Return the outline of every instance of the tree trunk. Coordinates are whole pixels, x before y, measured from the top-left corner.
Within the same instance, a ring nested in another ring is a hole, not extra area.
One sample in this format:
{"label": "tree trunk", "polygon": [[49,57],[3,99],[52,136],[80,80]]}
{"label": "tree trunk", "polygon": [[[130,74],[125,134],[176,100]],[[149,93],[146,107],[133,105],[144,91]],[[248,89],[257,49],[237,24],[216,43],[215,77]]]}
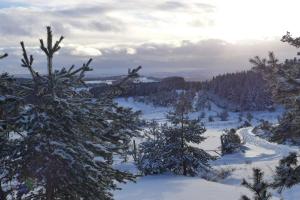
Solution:
{"label": "tree trunk", "polygon": [[49,81],[50,81],[49,85],[51,93],[53,96],[53,97],[55,96],[54,91],[54,85],[53,80],[54,82],[53,77],[52,70],[53,66],[52,68],[53,63],[52,58],[51,56],[48,56],[48,67]]}
{"label": "tree trunk", "polygon": [[137,161],[137,152],[136,143],[134,139],[133,142],[133,155],[134,161]]}
{"label": "tree trunk", "polygon": [[46,200],[54,200],[54,188],[51,180],[48,179],[47,181],[46,188]]}
{"label": "tree trunk", "polygon": [[181,131],[182,129],[181,138],[181,149],[182,153],[181,151],[182,157],[182,163],[183,175],[186,176],[187,174],[186,163],[184,157],[184,114],[182,111],[181,116]]}

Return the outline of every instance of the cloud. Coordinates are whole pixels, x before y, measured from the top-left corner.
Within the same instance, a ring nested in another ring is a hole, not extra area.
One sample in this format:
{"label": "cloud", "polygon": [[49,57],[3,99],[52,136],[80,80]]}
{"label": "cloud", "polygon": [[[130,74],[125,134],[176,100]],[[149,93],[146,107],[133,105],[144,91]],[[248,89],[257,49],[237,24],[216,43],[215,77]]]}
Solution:
{"label": "cloud", "polygon": [[100,50],[96,48],[89,47],[83,46],[75,46],[73,45],[68,47],[69,48],[68,52],[69,50],[70,55],[75,56],[86,57],[90,57],[101,56],[102,54]]}
{"label": "cloud", "polygon": [[113,8],[107,5],[90,5],[88,6],[74,6],[70,8],[60,8],[60,7],[51,11],[61,16],[68,17],[73,17],[77,18],[91,16],[96,15],[103,14],[109,11],[110,10]]}
{"label": "cloud", "polygon": [[[27,70],[20,67],[20,51],[19,42],[24,41],[35,58],[35,67],[45,73],[44,65],[46,61],[38,49],[39,43],[39,38],[45,38],[45,26],[51,25],[56,38],[63,34],[66,38],[63,42],[64,46],[54,60],[57,67],[75,64],[80,65],[86,58],[95,57],[93,64],[95,69],[93,75],[109,75],[126,73],[127,68],[143,65],[142,73],[149,74],[183,74],[187,76],[206,77],[225,72],[240,70],[251,68],[248,62],[248,58],[258,54],[263,55],[271,49],[278,53],[279,58],[294,57],[294,49],[287,47],[272,36],[271,40],[252,42],[254,41],[241,42],[237,40],[252,35],[264,35],[271,32],[282,34],[292,26],[292,20],[286,20],[286,15],[280,20],[268,20],[273,25],[267,27],[258,20],[252,20],[252,18],[264,20],[265,10],[258,10],[263,13],[257,16],[243,14],[251,11],[248,6],[255,7],[256,3],[246,3],[235,0],[229,0],[225,2],[221,0],[191,0],[187,1],[173,0],[146,0],[140,1],[130,0],[126,1],[122,0],[53,0],[49,1],[41,0],[6,0],[0,3],[0,50],[10,53],[9,57],[0,62],[0,70],[5,70],[17,74],[23,73]],[[276,9],[283,9],[276,3]],[[236,4],[241,7],[235,8],[231,7]],[[292,14],[297,12],[288,12],[287,16]],[[237,13],[241,20],[236,20]],[[297,32],[295,27],[291,32]],[[238,41],[232,44],[228,41]]]}
{"label": "cloud", "polygon": [[158,6],[159,9],[168,10],[172,10],[176,9],[185,8],[186,6],[185,4],[175,1],[169,1],[165,2],[159,5]]}
{"label": "cloud", "polygon": [[210,4],[204,3],[196,3],[195,5],[200,8],[206,11],[207,12],[214,12],[216,10],[216,6]]}
{"label": "cloud", "polygon": [[90,27],[96,29],[94,30],[103,31],[107,31],[118,32],[123,30],[123,32],[126,28],[122,23],[122,22],[118,20],[106,18],[106,22],[97,21],[93,21],[89,23]]}
{"label": "cloud", "polygon": [[211,26],[215,25],[215,21],[208,19],[205,20],[201,19],[197,19],[190,22],[191,27],[192,26],[197,27],[204,27]]}
{"label": "cloud", "polygon": [[[0,46],[10,46],[14,43],[16,44],[21,40],[25,39],[34,44],[34,38],[39,37],[43,32],[44,26],[51,25],[55,31],[69,38],[70,43],[78,43],[82,45],[86,44],[99,43],[105,46],[112,46],[130,43],[135,43],[137,44],[148,41],[166,41],[166,38],[175,41],[186,39],[195,40],[199,38],[198,32],[199,27],[211,25],[211,18],[202,12],[203,8],[197,7],[191,2],[155,0],[135,1],[105,0],[68,0],[62,1],[54,0],[50,1],[38,0],[11,0],[11,6],[0,9],[0,16],[2,20],[0,26]],[[24,6],[13,6],[19,4]],[[181,32],[186,29],[185,33]]]}
{"label": "cloud", "polygon": [[129,47],[126,49],[127,54],[132,55],[133,55],[137,53],[136,49]]}
{"label": "cloud", "polygon": [[[155,43],[146,43],[138,45],[124,45],[105,48],[72,44],[64,45],[59,53],[55,55],[54,63],[57,68],[61,66],[70,66],[74,64],[78,67],[90,57],[94,58],[92,65],[94,72],[87,75],[92,76],[100,76],[126,74],[128,68],[132,68],[141,65],[143,66],[141,73],[145,75],[163,76],[174,75],[180,75],[193,80],[206,79],[218,74],[246,70],[252,67],[248,60],[257,55],[265,57],[268,51],[273,50],[278,58],[282,61],[286,58],[293,58],[296,54],[296,49],[277,40],[263,41],[254,41],[251,43],[241,43],[235,44],[220,40],[214,40],[210,39],[197,42],[183,41],[178,45]],[[27,73],[25,69],[20,67],[21,49],[18,47],[14,48],[7,48],[1,49],[1,52],[9,52],[9,57],[0,61],[0,71],[8,71],[15,74],[20,74]],[[42,73],[46,73],[46,62],[45,57],[37,47],[28,48],[28,53],[34,54],[34,68],[38,70]]]}

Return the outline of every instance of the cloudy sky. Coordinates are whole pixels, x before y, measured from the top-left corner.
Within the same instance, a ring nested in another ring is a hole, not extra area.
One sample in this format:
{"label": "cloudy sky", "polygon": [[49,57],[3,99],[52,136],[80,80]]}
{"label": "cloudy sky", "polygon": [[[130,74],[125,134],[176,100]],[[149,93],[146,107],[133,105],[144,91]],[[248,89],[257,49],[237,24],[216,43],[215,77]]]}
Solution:
{"label": "cloudy sky", "polygon": [[143,75],[181,75],[191,78],[204,78],[221,73],[248,69],[252,66],[248,62],[248,58],[258,55],[265,56],[271,49],[282,59],[287,57],[292,58],[296,54],[297,50],[279,41],[281,36],[289,31],[296,36],[300,35],[300,27],[298,23],[298,9],[300,5],[299,0],[174,0],[167,1],[163,0],[53,0],[49,1],[41,0],[0,0],[0,51],[9,53],[9,57],[1,62],[0,71],[8,71],[15,74],[25,74],[26,70],[20,67],[21,50],[18,43],[23,40],[28,47],[28,51],[35,56],[35,68],[45,73],[45,59],[38,48],[38,39],[45,36],[45,26],[51,25],[56,36],[64,35],[63,48],[56,57],[55,63],[58,68],[62,66],[78,65],[90,57],[94,58],[93,66],[94,72],[90,75],[99,76],[125,74],[128,68],[143,65]]}

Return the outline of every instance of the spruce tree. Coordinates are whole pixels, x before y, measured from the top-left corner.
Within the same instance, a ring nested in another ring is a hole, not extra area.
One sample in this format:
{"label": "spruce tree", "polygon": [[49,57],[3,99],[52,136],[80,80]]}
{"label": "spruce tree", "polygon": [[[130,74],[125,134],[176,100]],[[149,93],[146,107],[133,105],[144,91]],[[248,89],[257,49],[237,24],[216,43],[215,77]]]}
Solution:
{"label": "spruce tree", "polygon": [[165,126],[163,132],[166,138],[166,148],[165,152],[167,152],[165,156],[166,162],[170,170],[177,174],[187,175],[191,175],[193,176],[200,172],[198,171],[208,169],[209,166],[208,161],[213,158],[203,150],[199,148],[191,146],[190,143],[200,144],[204,139],[203,134],[206,130],[204,126],[199,119],[191,120],[188,115],[192,108],[190,101],[189,102],[184,93],[182,93],[177,103],[174,108],[174,111],[168,113],[167,117],[168,121],[171,125],[169,126]]}
{"label": "spruce tree", "polygon": [[[152,146],[149,146],[148,152],[152,152],[156,149],[157,153],[153,155],[160,162],[155,162],[160,164],[159,172],[169,171],[178,174],[185,175],[185,176],[189,175],[193,176],[198,174],[202,170],[208,170],[209,166],[208,161],[214,158],[203,150],[196,147],[191,146],[190,143],[200,144],[205,138],[201,135],[206,131],[202,123],[201,124],[199,119],[193,120],[189,119],[188,114],[192,107],[190,101],[186,97],[184,93],[182,93],[179,98],[177,103],[175,106],[173,111],[167,114],[167,123],[161,126],[160,130],[161,132],[159,141],[151,140]],[[145,145],[149,145],[149,143],[144,143],[142,144],[145,150]],[[159,145],[159,147],[154,145]]]}
{"label": "spruce tree", "polygon": [[[254,64],[254,70],[261,72],[264,76],[264,77],[268,82],[268,84],[272,91],[273,96],[276,101],[285,105],[287,109],[287,111],[280,121],[278,126],[274,129],[274,133],[273,140],[280,143],[288,141],[289,142],[298,143],[300,136],[300,101],[299,97],[300,91],[300,84],[299,80],[300,76],[300,63],[292,61],[292,62],[287,61],[283,63],[279,63],[273,52],[269,52],[269,59],[263,59],[257,56],[250,60],[251,63]],[[295,47],[299,48],[300,46],[299,38],[293,38],[289,32],[283,36],[281,41],[286,42]]]}
{"label": "spruce tree", "polygon": [[177,174],[187,176],[194,176],[204,171],[208,171],[210,168],[208,161],[215,158],[201,149],[190,144],[199,144],[206,139],[202,136],[206,129],[199,119],[189,119],[188,115],[192,108],[190,101],[186,97],[184,93],[182,93],[179,98],[173,110],[167,114],[167,122],[159,127],[153,135],[145,142],[141,143],[141,156],[140,169],[146,174],[155,174],[168,171]]}
{"label": "spruce tree", "polygon": [[[17,97],[16,91],[17,87],[16,80],[11,76],[6,73],[0,74],[0,199],[5,200],[13,192],[12,188],[7,187],[15,178],[14,174],[15,166],[10,164],[8,159],[14,147],[14,141],[9,133],[15,130],[13,120],[18,116],[19,108],[22,102],[21,98]],[[4,58],[8,56],[7,54],[0,55],[0,59]],[[16,131],[15,134],[19,134]]]}
{"label": "spruce tree", "polygon": [[165,136],[166,141],[165,152],[166,152],[164,156],[169,170],[177,174],[188,175],[194,176],[199,173],[199,170],[207,170],[209,167],[208,161],[213,158],[203,150],[199,148],[191,146],[190,143],[199,144],[206,139],[202,135],[206,130],[202,124],[200,124],[200,120],[193,120],[189,119],[187,115],[183,115],[175,111],[176,112],[170,112],[167,117],[168,120],[171,125],[163,127],[163,132]]}
{"label": "spruce tree", "polygon": [[276,168],[273,185],[273,187],[278,189],[279,193],[281,193],[284,188],[289,188],[299,183],[300,183],[300,167],[298,164],[297,155],[294,151],[293,153],[291,153],[286,157],[282,158],[279,162],[279,164]]}
{"label": "spruce tree", "polygon": [[[75,199],[98,200],[112,199],[112,190],[116,189],[116,182],[123,182],[134,179],[133,175],[113,168],[114,157],[120,155],[127,149],[132,137],[138,135],[139,126],[138,113],[133,112],[129,109],[119,107],[113,100],[115,92],[110,92],[96,99],[87,91],[78,91],[74,88],[82,84],[85,73],[92,70],[90,66],[92,58],[77,69],[73,66],[69,68],[63,68],[59,70],[54,70],[53,57],[60,49],[60,45],[64,38],[60,37],[58,41],[54,42],[51,28],[47,26],[47,43],[40,39],[40,47],[47,57],[47,75],[41,75],[33,67],[34,60],[32,55],[28,55],[24,42],[20,42],[23,52],[22,67],[27,68],[32,76],[31,80],[22,84],[22,95],[25,99],[26,105],[22,107],[19,115],[14,122],[14,129],[18,131],[20,137],[14,141],[14,145],[10,155],[6,160],[15,170],[16,193],[20,198],[53,200],[58,199]],[[129,71],[129,75],[117,84],[117,88],[130,79],[136,77],[140,67]]]}
{"label": "spruce tree", "polygon": [[162,131],[164,125],[159,125],[156,121],[152,121],[149,125],[148,128],[149,129],[145,131],[146,136],[146,140],[139,145],[139,150],[140,154],[139,159],[137,163],[138,167],[145,175],[156,174],[160,174],[167,171],[167,168],[164,157],[164,151],[166,143],[166,141]]}
{"label": "spruce tree", "polygon": [[[267,200],[271,199],[272,195],[268,190],[271,186],[272,185],[267,182],[263,180],[263,172],[259,169],[255,168],[254,170],[253,168],[253,183],[251,183],[243,179],[242,184],[243,186],[247,188],[254,193],[253,200]],[[241,200],[250,200],[252,199],[246,196],[244,194],[241,198]]]}
{"label": "spruce tree", "polygon": [[235,129],[232,129],[228,130],[224,130],[224,134],[222,134],[220,138],[221,142],[221,149],[222,155],[229,154],[239,151],[242,145],[241,139],[237,133],[236,135],[236,131]]}

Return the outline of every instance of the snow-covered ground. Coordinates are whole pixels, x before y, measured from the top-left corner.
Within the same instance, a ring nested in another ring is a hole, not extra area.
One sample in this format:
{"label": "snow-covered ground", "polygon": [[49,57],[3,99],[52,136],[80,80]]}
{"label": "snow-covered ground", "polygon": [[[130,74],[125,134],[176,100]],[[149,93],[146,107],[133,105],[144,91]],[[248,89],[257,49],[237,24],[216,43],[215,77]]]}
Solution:
{"label": "snow-covered ground", "polygon": [[99,84],[104,83],[110,85],[116,80],[88,80],[90,81],[85,81],[86,84]]}
{"label": "snow-covered ground", "polygon": [[[243,178],[248,179],[252,177],[252,169],[255,167],[261,168],[265,173],[265,178],[271,180],[274,173],[274,169],[280,159],[292,151],[298,151],[299,148],[271,143],[254,135],[251,127],[241,129],[237,132],[243,139],[245,143],[245,150],[244,152],[227,155],[211,163],[214,169],[233,169],[232,174],[226,178],[217,182],[208,181],[197,177],[191,177],[177,176],[168,174],[142,177],[138,178],[136,183],[120,184],[122,190],[114,192],[115,200],[216,200],[220,199],[227,200],[239,200],[242,194],[252,195],[249,191],[240,185]],[[217,119],[215,116],[215,122],[208,122],[207,117],[215,114],[221,110],[214,105],[211,111],[206,111],[206,117],[204,120],[207,130],[205,134],[207,138],[204,142],[200,144],[201,148],[208,150],[218,150],[220,143],[220,136],[224,128],[235,128],[239,126],[238,117],[238,113],[229,113],[229,120],[224,122]],[[154,119],[164,121],[164,115],[170,109],[159,107],[155,107],[141,103],[137,103],[130,99],[117,99],[118,103],[127,107],[131,107],[135,110],[141,110],[145,119]],[[257,123],[262,119],[276,122],[278,116],[280,116],[283,110],[279,109],[274,112],[253,112],[254,119],[253,124]],[[283,193],[284,200],[296,200],[300,198],[300,185],[297,185],[290,189],[286,189]],[[122,169],[133,170],[134,166],[132,163],[123,164]],[[274,195],[273,199],[278,199],[282,198],[273,190]],[[191,113],[191,117],[198,117],[201,113]]]}
{"label": "snow-covered ground", "polygon": [[142,76],[137,78],[136,78],[134,82],[137,83],[141,82],[146,83],[154,82],[158,82],[159,81],[148,77],[144,77]]}
{"label": "snow-covered ground", "polygon": [[[112,85],[116,80],[109,79],[107,80],[86,80],[85,83],[88,84],[103,84],[103,83],[108,85]],[[159,81],[148,77],[146,77],[140,76],[142,77],[135,78],[134,82],[137,83],[143,82],[144,83],[157,82]]]}

